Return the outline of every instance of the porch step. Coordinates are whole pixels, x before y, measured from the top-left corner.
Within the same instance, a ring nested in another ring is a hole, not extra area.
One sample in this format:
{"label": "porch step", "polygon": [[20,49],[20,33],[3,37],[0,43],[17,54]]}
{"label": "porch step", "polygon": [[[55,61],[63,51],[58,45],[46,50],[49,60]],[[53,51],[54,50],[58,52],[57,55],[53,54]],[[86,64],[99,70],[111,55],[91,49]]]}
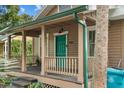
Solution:
{"label": "porch step", "polygon": [[32,83],[37,82],[37,79],[32,78],[28,77],[18,77],[17,79],[12,82],[11,87],[14,88],[26,88]]}

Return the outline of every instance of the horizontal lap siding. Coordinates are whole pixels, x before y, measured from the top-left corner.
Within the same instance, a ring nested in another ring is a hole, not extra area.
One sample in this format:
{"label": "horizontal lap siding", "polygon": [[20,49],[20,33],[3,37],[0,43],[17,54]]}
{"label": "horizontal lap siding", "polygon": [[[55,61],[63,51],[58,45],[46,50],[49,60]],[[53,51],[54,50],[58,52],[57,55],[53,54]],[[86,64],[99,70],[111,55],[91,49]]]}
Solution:
{"label": "horizontal lap siding", "polygon": [[52,15],[58,12],[58,9],[57,4],[51,11],[50,10],[46,16]]}
{"label": "horizontal lap siding", "polygon": [[[65,30],[69,32],[67,38],[68,36],[68,45],[67,45],[68,47],[67,51],[68,49],[68,56],[74,57],[73,56],[75,57],[76,56],[77,58],[78,54],[78,28],[77,24],[70,24],[72,25],[63,26]],[[48,51],[49,53],[48,52],[49,56],[54,56],[55,51],[54,50],[54,33],[58,33],[60,29],[59,27],[55,27],[57,28],[53,28],[46,31],[46,33],[49,33],[49,47]]]}
{"label": "horizontal lap siding", "polygon": [[122,24],[121,26],[121,21],[114,21],[110,22],[109,30],[109,34],[108,32],[109,36],[108,51],[108,66],[112,66],[116,67],[118,63],[122,56],[122,52],[121,41],[121,35],[122,29],[121,28]]}

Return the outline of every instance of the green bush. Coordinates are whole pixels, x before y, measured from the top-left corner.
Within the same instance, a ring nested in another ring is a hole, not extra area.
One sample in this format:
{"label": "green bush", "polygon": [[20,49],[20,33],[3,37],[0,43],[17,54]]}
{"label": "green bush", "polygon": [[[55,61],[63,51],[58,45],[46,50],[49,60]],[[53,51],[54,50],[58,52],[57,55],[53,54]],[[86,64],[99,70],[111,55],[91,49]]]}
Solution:
{"label": "green bush", "polygon": [[[12,46],[11,51],[12,49],[11,53],[12,51],[12,56],[16,58],[16,57],[21,56],[21,49],[22,41],[18,40],[12,40],[11,48]],[[27,42],[26,40],[26,50],[27,56],[31,56],[32,54],[32,40],[28,40]]]}
{"label": "green bush", "polygon": [[4,69],[0,69],[0,72],[4,72],[6,70]]}
{"label": "green bush", "polygon": [[4,85],[5,86],[9,86],[11,84],[12,80],[11,78],[7,77],[0,77],[0,84]]}
{"label": "green bush", "polygon": [[36,83],[32,83],[27,87],[30,88],[44,88],[43,85],[43,83],[39,82],[34,82]]}

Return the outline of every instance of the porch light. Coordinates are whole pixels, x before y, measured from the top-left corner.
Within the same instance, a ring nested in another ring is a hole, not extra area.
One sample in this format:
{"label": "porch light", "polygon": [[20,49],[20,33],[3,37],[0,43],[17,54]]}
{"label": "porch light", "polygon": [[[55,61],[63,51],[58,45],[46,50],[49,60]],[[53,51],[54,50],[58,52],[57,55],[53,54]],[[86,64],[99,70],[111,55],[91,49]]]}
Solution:
{"label": "porch light", "polygon": [[61,33],[65,31],[63,27],[59,30],[59,33]]}

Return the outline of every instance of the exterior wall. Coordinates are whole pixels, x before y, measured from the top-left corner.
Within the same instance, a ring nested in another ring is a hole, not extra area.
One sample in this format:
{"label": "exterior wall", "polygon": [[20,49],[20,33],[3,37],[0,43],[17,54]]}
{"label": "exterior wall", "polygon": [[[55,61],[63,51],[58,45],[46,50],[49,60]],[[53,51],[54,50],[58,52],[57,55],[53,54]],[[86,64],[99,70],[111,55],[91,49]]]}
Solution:
{"label": "exterior wall", "polygon": [[34,56],[39,56],[39,58],[41,53],[39,52],[41,52],[40,49],[40,37],[35,37],[34,40]]}
{"label": "exterior wall", "polygon": [[54,14],[58,12],[58,6],[56,5],[51,11],[50,10],[46,16]]}
{"label": "exterior wall", "polygon": [[[78,25],[76,24],[72,24],[70,25],[64,26],[64,29],[69,32],[67,36],[68,38],[68,50],[67,48],[68,52],[68,56],[72,56],[70,57],[76,56],[77,58],[78,54]],[[49,53],[49,56],[54,56],[55,51],[54,50],[54,42],[55,44],[54,39],[54,33],[56,33],[62,28],[55,27],[57,28],[53,28],[45,31],[47,32],[45,33],[49,33],[49,45],[48,49]]]}
{"label": "exterior wall", "polygon": [[117,67],[119,61],[122,60],[123,62],[122,57],[122,48],[124,48],[124,47],[122,47],[123,42],[124,44],[124,40],[122,40],[122,38],[124,34],[124,33],[122,35],[122,31],[123,33],[124,31],[124,28],[122,28],[124,25],[124,20],[119,20],[117,21],[112,21],[110,22],[109,31],[109,36],[108,51],[108,66],[112,66]]}

